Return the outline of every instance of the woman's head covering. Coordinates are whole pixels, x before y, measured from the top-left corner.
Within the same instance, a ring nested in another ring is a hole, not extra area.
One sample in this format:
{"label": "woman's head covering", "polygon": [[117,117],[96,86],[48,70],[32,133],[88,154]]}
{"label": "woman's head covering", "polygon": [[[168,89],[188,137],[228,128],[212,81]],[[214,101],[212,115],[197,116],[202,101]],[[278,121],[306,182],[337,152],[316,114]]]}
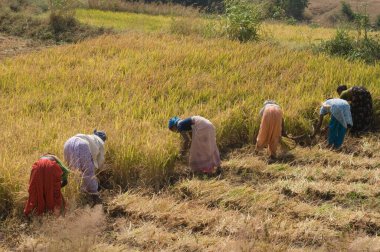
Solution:
{"label": "woman's head covering", "polygon": [[278,105],[276,101],[272,100],[267,100],[264,102],[264,106],[271,104]]}
{"label": "woman's head covering", "polygon": [[264,110],[265,110],[267,105],[275,105],[279,107],[281,107],[275,102],[277,101],[271,100],[266,100],[263,105],[264,105],[262,109],[260,110],[259,115],[262,116],[263,116]]}
{"label": "woman's head covering", "polygon": [[330,99],[326,100],[325,102],[322,102],[322,106],[326,108],[330,108],[332,106],[330,105],[326,102]]}
{"label": "woman's head covering", "polygon": [[177,125],[177,124],[180,120],[180,118],[176,116],[174,117],[173,117],[169,119],[168,128],[171,129],[172,127]]}
{"label": "woman's head covering", "polygon": [[322,101],[322,105],[321,103],[322,107],[321,111],[323,111],[323,114],[326,114],[331,112],[331,107],[333,107],[329,104],[327,102],[333,98],[330,98],[326,99],[323,103]]}
{"label": "woman's head covering", "polygon": [[98,136],[100,138],[105,142],[107,140],[107,136],[105,132],[103,131],[97,131],[97,129],[94,130],[94,135]]}
{"label": "woman's head covering", "polygon": [[339,85],[337,88],[337,92],[340,94],[342,92],[348,89],[349,88],[345,85]]}

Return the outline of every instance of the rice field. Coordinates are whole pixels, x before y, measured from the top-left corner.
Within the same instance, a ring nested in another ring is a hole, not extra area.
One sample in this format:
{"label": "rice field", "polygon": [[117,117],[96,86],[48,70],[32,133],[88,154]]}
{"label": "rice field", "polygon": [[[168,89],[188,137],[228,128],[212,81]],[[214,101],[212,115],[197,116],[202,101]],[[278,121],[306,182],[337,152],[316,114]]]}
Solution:
{"label": "rice field", "polygon": [[[254,141],[259,124],[257,113],[265,99],[275,99],[284,107],[287,129],[295,135],[310,131],[314,114],[322,100],[335,94],[335,86],[340,83],[360,83],[372,90],[375,97],[379,95],[378,83],[379,66],[370,66],[359,63],[349,63],[341,59],[312,55],[305,51],[294,51],[272,46],[264,42],[255,44],[242,44],[221,39],[207,40],[196,37],[183,37],[164,34],[130,34],[102,37],[75,45],[64,46],[10,59],[1,63],[0,84],[4,143],[2,147],[2,173],[16,190],[27,180],[30,163],[42,153],[50,151],[61,154],[64,141],[77,132],[91,132],[93,128],[104,129],[111,135],[107,146],[110,166],[123,175],[127,184],[137,182],[130,177],[137,172],[150,181],[160,181],[172,172],[179,142],[179,138],[166,129],[167,119],[173,115],[185,116],[200,114],[212,120],[217,127],[220,148]],[[25,179],[21,183],[13,182],[21,178]]]}
{"label": "rice field", "polygon": [[[309,133],[321,102],[328,97],[336,96],[335,89],[338,84],[362,85],[368,88],[377,102],[380,96],[379,80],[380,67],[311,53],[307,50],[294,50],[294,45],[330,37],[329,29],[267,24],[262,25],[280,45],[264,40],[257,43],[242,44],[224,39],[207,39],[196,35],[182,36],[165,33],[171,18],[158,16],[146,17],[140,27],[127,22],[129,15],[137,22],[133,14],[78,10],[77,15],[80,20],[95,25],[106,25],[121,30],[137,27],[136,31],[104,36],[71,45],[65,45],[7,59],[0,62],[0,114],[2,126],[0,152],[0,211],[11,207],[18,218],[26,194],[31,164],[43,153],[52,152],[62,157],[64,141],[76,133],[91,133],[95,128],[107,131],[106,154],[106,168],[112,171],[111,181],[118,185],[120,196],[109,200],[112,223],[100,224],[113,230],[110,238],[103,232],[96,249],[90,241],[100,235],[96,232],[83,243],[89,249],[114,251],[118,249],[183,251],[188,250],[250,250],[256,248],[260,251],[288,249],[298,251],[321,249],[349,249],[348,241],[362,233],[368,244],[376,244],[379,231],[378,200],[378,138],[365,138],[363,142],[351,144],[359,147],[358,154],[351,152],[339,154],[316,147],[312,150],[297,148],[283,164],[268,165],[260,158],[252,157],[252,149],[259,126],[258,113],[265,99],[275,99],[283,107],[287,131],[294,135]],[[217,128],[218,145],[222,151],[227,175],[220,181],[185,178],[172,185],[171,181],[182,173],[184,164],[178,157],[180,137],[167,129],[167,120],[174,115],[185,117],[198,114],[210,119]],[[39,238],[21,237],[17,241],[23,243],[26,249],[38,245]],[[65,188],[65,196],[70,200],[78,195],[73,179],[69,188]],[[46,230],[45,244],[61,244]],[[359,247],[362,241],[355,241],[354,247]],[[120,194],[127,189],[131,190],[126,194]],[[38,230],[38,225],[28,231]],[[169,216],[173,212],[178,218]]]}

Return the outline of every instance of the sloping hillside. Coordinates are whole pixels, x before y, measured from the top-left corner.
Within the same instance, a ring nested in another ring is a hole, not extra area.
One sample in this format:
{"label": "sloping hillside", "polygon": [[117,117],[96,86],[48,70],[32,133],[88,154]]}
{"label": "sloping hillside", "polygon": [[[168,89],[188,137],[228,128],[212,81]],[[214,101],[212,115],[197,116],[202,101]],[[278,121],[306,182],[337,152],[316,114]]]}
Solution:
{"label": "sloping hillside", "polygon": [[[334,16],[341,11],[341,0],[310,0],[310,4],[307,12],[311,14],[313,22],[318,23],[325,25],[330,25],[334,19]],[[362,1],[352,0],[345,1],[350,4],[353,10],[353,11],[357,12],[359,10],[360,12],[367,11],[373,21],[377,15],[380,15],[380,0],[366,0]]]}

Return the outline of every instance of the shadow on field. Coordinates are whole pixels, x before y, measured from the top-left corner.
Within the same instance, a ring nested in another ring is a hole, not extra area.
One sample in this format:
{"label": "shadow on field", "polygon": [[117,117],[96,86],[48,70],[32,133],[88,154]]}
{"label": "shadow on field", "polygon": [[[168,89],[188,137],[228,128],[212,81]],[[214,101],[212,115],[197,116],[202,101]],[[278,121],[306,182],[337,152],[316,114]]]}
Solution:
{"label": "shadow on field", "polygon": [[375,97],[377,98],[373,99],[373,103],[374,117],[374,123],[373,127],[374,131],[380,131],[380,97]]}
{"label": "shadow on field", "polygon": [[0,177],[0,221],[4,220],[10,214],[13,207],[11,194],[4,182],[4,179]]}
{"label": "shadow on field", "polygon": [[283,154],[278,156],[278,158],[272,163],[288,164],[292,163],[293,161],[294,163],[296,156],[289,152]]}

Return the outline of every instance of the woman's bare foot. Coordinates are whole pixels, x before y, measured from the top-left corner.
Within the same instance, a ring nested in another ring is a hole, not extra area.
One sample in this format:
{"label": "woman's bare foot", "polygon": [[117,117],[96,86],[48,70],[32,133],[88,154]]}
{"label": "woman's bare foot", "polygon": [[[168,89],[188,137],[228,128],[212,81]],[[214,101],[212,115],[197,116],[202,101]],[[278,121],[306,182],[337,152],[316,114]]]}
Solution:
{"label": "woman's bare foot", "polygon": [[276,156],[271,155],[268,160],[268,164],[272,164],[276,162],[277,160]]}
{"label": "woman's bare foot", "polygon": [[221,175],[223,171],[221,167],[219,166],[218,166],[215,171],[215,175],[217,176]]}

